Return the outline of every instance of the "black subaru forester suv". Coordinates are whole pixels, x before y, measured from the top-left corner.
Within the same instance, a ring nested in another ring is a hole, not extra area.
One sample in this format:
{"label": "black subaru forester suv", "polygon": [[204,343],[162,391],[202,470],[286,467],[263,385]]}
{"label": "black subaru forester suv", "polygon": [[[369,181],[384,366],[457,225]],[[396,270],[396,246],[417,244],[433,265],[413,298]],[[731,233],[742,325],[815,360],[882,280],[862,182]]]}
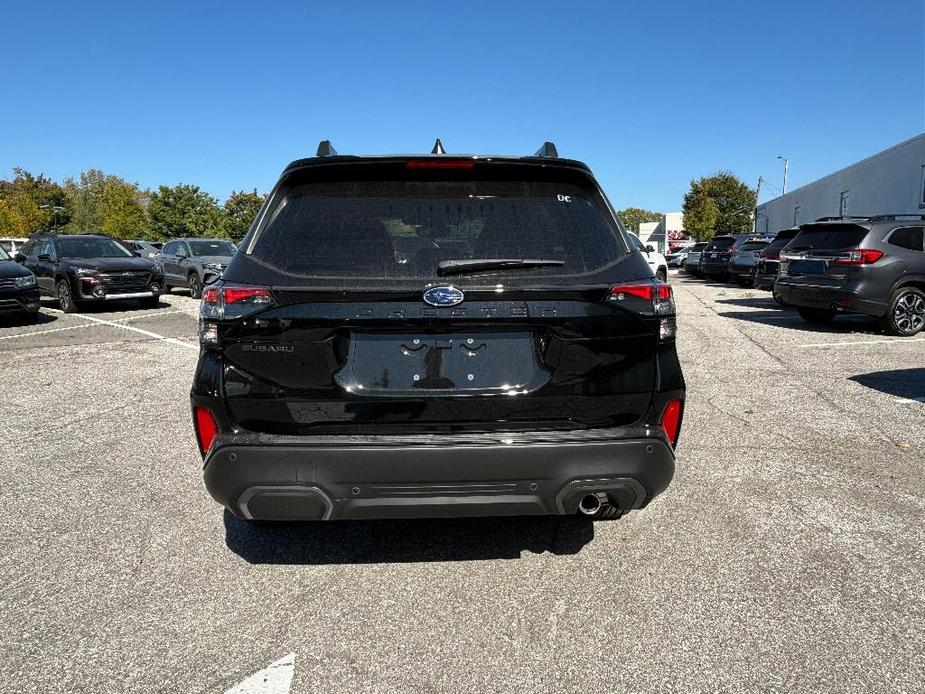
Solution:
{"label": "black subaru forester suv", "polygon": [[614,518],[646,504],[670,484],[684,405],[685,385],[675,346],[675,307],[670,286],[657,281],[640,253],[632,249],[617,217],[585,163],[560,158],[549,142],[533,157],[459,156],[337,156],[325,141],[316,157],[292,162],[284,172],[220,280],[205,289],[201,305],[201,353],[190,398],[208,492],[237,517],[256,520],[291,520],[551,514]]}

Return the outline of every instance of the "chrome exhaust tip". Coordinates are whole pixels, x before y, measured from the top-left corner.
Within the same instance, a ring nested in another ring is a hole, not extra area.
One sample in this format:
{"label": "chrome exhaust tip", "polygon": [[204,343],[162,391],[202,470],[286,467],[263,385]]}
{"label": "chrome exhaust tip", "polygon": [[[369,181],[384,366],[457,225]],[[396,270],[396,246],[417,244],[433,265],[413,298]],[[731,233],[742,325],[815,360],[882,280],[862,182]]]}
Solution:
{"label": "chrome exhaust tip", "polygon": [[609,497],[604,493],[598,492],[583,496],[579,502],[578,509],[582,514],[590,516],[596,516],[601,512],[605,505],[609,504]]}

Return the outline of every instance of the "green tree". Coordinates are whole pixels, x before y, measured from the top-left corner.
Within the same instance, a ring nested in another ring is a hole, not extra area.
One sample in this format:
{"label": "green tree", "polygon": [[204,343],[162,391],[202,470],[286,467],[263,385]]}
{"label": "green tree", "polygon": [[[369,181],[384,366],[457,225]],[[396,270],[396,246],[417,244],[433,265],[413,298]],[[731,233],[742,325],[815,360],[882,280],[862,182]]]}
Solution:
{"label": "green tree", "polygon": [[617,212],[626,229],[638,234],[641,223],[652,222],[660,222],[664,216],[660,213],[638,208],[630,207]]}
{"label": "green tree", "polygon": [[179,184],[173,187],[163,186],[151,194],[148,209],[152,230],[162,238],[173,238],[190,236],[223,237],[223,216],[216,199],[196,186],[188,184]]}
{"label": "green tree", "polygon": [[[719,234],[727,234],[747,232],[752,228],[752,216],[756,203],[756,193],[732,173],[720,171],[710,176],[691,181],[691,187],[684,199],[684,227],[696,238],[700,240]],[[710,232],[706,223],[713,214],[712,208],[704,202],[704,197],[709,198],[715,206],[715,218]],[[697,233],[692,230],[696,228]]]}
{"label": "green tree", "polygon": [[224,225],[224,231],[228,238],[236,242],[242,239],[259,212],[266,199],[266,195],[259,195],[255,188],[252,192],[238,191],[233,191],[223,205]]}
{"label": "green tree", "polygon": [[36,176],[20,168],[13,168],[14,175],[12,180],[0,180],[0,234],[21,237],[67,223],[70,215],[67,197],[61,186],[43,175]]}
{"label": "green tree", "polygon": [[71,211],[71,219],[67,230],[73,233],[83,233],[101,232],[120,238],[138,238],[157,239],[152,233],[145,207],[147,201],[145,192],[140,190],[137,184],[127,182],[118,176],[107,174],[99,170],[91,169],[81,173],[78,180],[66,179],[65,187]]}
{"label": "green tree", "polygon": [[718,205],[702,190],[698,189],[685,195],[683,207],[683,227],[697,241],[707,240],[714,235],[719,214]]}

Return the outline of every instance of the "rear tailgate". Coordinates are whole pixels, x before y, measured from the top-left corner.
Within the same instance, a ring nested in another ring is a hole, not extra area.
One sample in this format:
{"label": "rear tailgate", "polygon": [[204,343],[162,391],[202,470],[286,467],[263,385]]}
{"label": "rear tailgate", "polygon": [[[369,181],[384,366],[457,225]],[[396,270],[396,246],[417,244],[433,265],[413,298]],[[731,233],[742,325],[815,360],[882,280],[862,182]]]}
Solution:
{"label": "rear tailgate", "polygon": [[440,430],[441,425],[452,431],[564,429],[621,426],[639,421],[649,409],[656,383],[657,327],[652,321],[603,303],[606,291],[595,290],[582,294],[544,292],[543,296],[498,299],[487,293],[467,292],[466,306],[443,312],[416,298],[372,301],[358,297],[356,301],[300,301],[298,296],[280,295],[285,304],[225,333],[225,394],[233,417],[246,429],[276,433],[405,433]]}
{"label": "rear tailgate", "polygon": [[792,283],[811,285],[826,288],[838,288],[860,270],[834,262],[848,251],[858,248],[869,230],[856,224],[811,224],[802,226],[800,233],[780,252],[780,277]]}
{"label": "rear tailgate", "polygon": [[[223,276],[222,283],[249,282],[270,288],[274,305],[253,316],[221,326],[225,394],[231,417],[243,428],[257,432],[299,434],[386,434],[563,429],[623,426],[641,421],[649,414],[658,384],[659,320],[653,306],[655,282],[642,254],[628,250],[611,209],[586,169],[559,164],[440,159],[354,162],[309,167],[286,177],[265,208],[263,225],[252,231]],[[542,259],[546,266],[459,271],[459,262],[489,259]],[[645,301],[630,293],[611,299],[611,286],[640,282]],[[451,275],[439,265],[457,263]]]}

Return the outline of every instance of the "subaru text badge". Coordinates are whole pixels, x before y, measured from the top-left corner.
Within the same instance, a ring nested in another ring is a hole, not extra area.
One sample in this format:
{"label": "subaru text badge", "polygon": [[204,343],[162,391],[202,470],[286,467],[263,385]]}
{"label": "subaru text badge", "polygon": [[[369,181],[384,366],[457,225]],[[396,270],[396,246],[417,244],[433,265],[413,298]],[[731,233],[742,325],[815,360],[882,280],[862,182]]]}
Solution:
{"label": "subaru text badge", "polygon": [[462,291],[454,287],[448,286],[438,286],[431,288],[424,292],[423,297],[424,301],[432,306],[445,307],[449,307],[457,305],[464,300],[464,295]]}

